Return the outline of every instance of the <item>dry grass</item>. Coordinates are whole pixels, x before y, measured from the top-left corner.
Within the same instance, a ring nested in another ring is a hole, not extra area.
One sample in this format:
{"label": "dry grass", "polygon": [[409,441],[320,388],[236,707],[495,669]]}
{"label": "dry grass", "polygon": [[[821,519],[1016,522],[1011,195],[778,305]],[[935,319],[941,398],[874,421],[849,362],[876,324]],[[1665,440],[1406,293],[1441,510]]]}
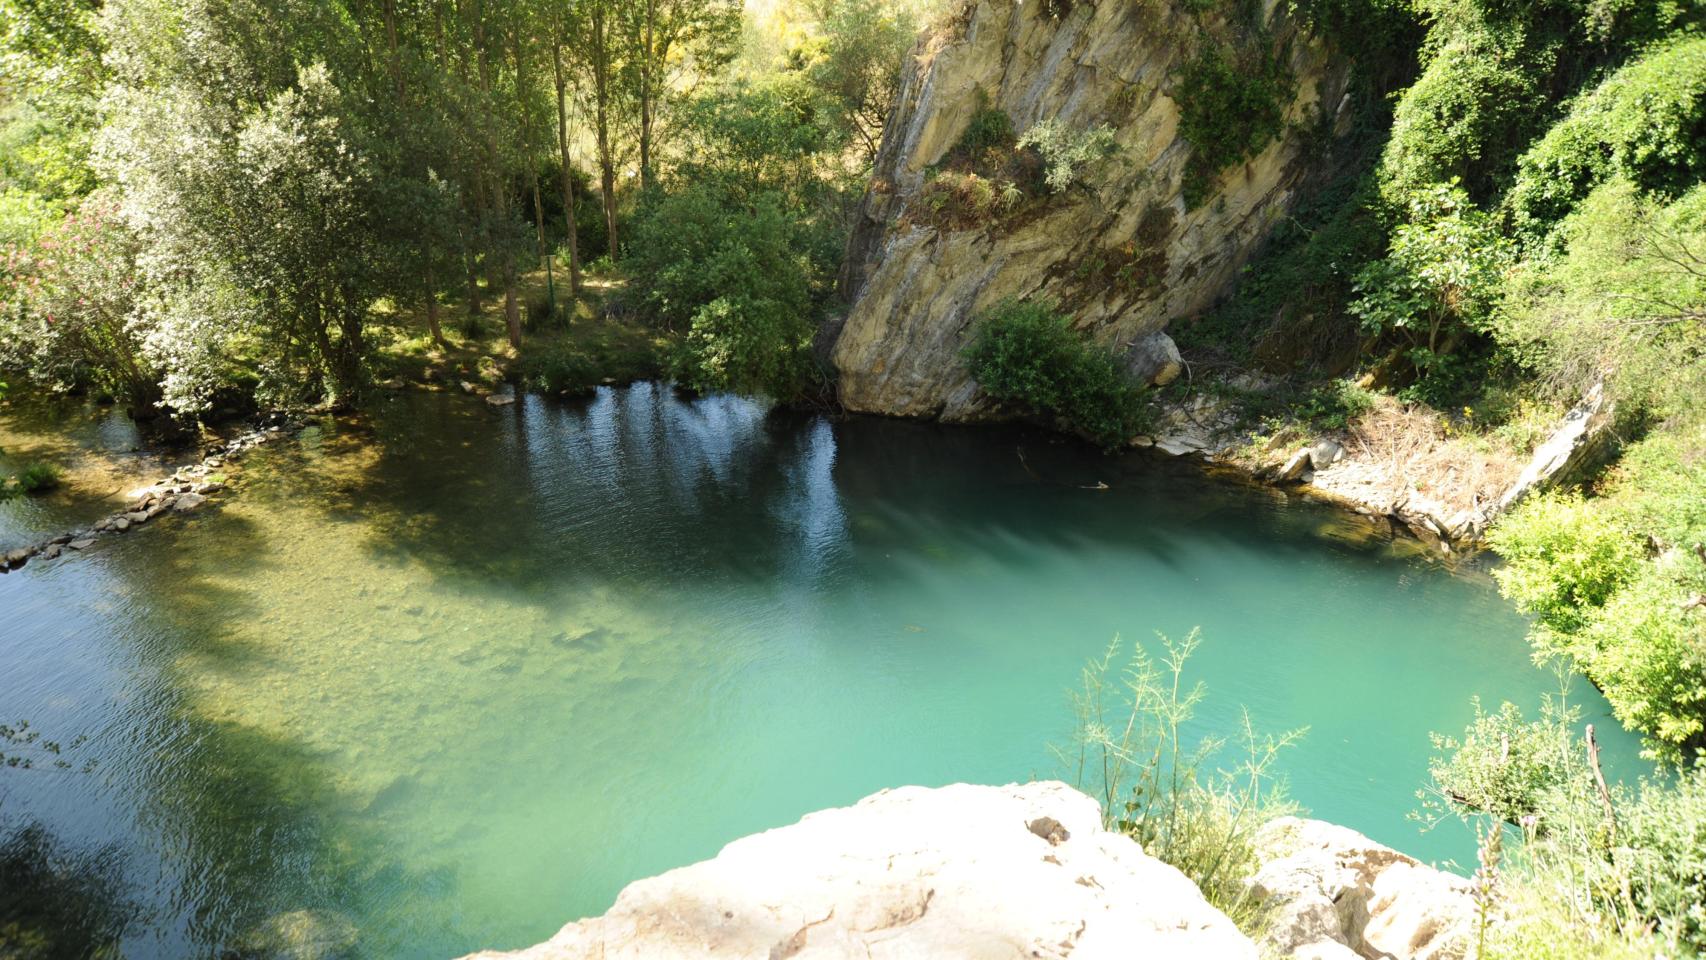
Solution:
{"label": "dry grass", "polygon": [[1405,404],[1389,396],[1379,396],[1372,409],[1353,420],[1344,442],[1348,455],[1378,478],[1377,484],[1396,501],[1416,490],[1452,511],[1480,508],[1494,502],[1516,480],[1528,458],[1499,436],[1465,434],[1439,412],[1417,405]]}

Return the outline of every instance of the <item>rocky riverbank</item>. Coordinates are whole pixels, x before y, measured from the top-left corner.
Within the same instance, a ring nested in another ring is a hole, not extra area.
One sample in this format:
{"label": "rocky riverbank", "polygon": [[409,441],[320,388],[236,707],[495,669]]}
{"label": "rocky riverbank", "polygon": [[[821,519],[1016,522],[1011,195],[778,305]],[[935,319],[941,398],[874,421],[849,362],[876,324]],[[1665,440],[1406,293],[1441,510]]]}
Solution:
{"label": "rocky riverbank", "polygon": [[1252,889],[1272,906],[1272,922],[1258,943],[1207,902],[1185,874],[1147,854],[1131,838],[1105,829],[1097,802],[1060,782],[1037,782],[999,787],[964,785],[882,791],[848,807],[812,813],[793,825],[737,840],[712,859],[630,884],[606,914],[570,923],[546,943],[511,953],[479,953],[469,960],[687,960],[691,958],[1015,958],[1247,960],[1272,956],[1319,960],[1449,960],[1463,956],[1474,915],[1467,880],[1435,870],[1340,826],[1286,817],[1265,826],[1258,839],[1263,862]]}
{"label": "rocky riverbank", "polygon": [[1614,409],[1597,386],[1524,458],[1478,449],[1474,442],[1445,436],[1434,421],[1425,422],[1387,398],[1388,407],[1343,430],[1310,432],[1300,427],[1262,435],[1242,425],[1233,401],[1205,392],[1165,409],[1154,434],[1135,437],[1131,445],[1174,457],[1191,457],[1337,505],[1425,541],[1446,553],[1476,549],[1496,517],[1536,491],[1576,481],[1605,457],[1611,444]]}
{"label": "rocky riverbank", "polygon": [[33,561],[44,562],[93,548],[103,538],[122,535],[170,515],[179,516],[196,511],[227,490],[237,463],[251,449],[293,435],[301,425],[277,416],[273,422],[203,448],[198,459],[130,493],[125,507],[84,528],[68,531],[30,545],[9,550],[0,557],[0,573],[18,569]]}

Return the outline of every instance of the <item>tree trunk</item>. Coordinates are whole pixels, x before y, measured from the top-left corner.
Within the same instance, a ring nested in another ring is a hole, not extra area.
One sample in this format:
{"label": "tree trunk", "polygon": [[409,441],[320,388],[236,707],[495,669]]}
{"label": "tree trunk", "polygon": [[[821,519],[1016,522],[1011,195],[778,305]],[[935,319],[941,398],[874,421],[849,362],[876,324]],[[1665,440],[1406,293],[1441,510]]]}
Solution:
{"label": "tree trunk", "polygon": [[646,6],[640,73],[640,91],[639,102],[640,110],[639,143],[641,189],[645,192],[652,188],[651,144],[652,138],[652,105],[655,80],[652,74],[654,63],[654,28],[656,17],[656,0],[645,0]]}
{"label": "tree trunk", "polygon": [[440,307],[436,293],[430,283],[429,284],[425,300],[426,317],[430,335],[434,343],[442,348],[449,346],[448,345],[443,333],[439,317]]}
{"label": "tree trunk", "polygon": [[593,69],[595,109],[595,131],[600,164],[602,200],[607,228],[607,252],[611,260],[617,259],[619,246],[615,194],[615,168],[610,131],[611,69],[611,53],[609,47],[608,23],[601,6],[595,4],[591,9],[589,43]]}
{"label": "tree trunk", "polygon": [[505,293],[504,308],[507,332],[510,345],[519,351],[521,345],[521,326],[514,269],[507,270],[504,280]]}
{"label": "tree trunk", "polygon": [[579,261],[572,171],[568,150],[565,79],[562,67],[561,43],[553,43],[553,65],[558,117],[558,139],[561,162],[561,186],[563,194],[569,250],[570,285],[571,299],[578,295],[580,288],[580,265]]}

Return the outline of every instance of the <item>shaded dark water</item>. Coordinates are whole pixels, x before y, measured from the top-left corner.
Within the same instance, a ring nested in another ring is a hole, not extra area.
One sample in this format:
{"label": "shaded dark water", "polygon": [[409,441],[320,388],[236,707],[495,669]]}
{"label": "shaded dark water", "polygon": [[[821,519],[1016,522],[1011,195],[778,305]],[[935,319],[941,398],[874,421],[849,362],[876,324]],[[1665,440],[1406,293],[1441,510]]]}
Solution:
{"label": "shaded dark water", "polygon": [[[1481,573],[1452,574],[1395,546],[1368,542],[1338,513],[1150,459],[1112,459],[1028,433],[774,415],[739,399],[681,402],[645,384],[572,406],[531,399],[497,411],[459,395],[400,395],[362,425],[327,424],[249,461],[238,492],[218,510],[116,539],[85,555],[0,577],[0,718],[28,718],[57,736],[87,735],[93,773],[0,772],[0,832],[87,868],[89,902],[129,904],[113,921],[126,957],[212,956],[263,945],[268,928],[310,929],[361,957],[440,957],[540,941],[569,919],[604,910],[625,882],[712,855],[726,841],[895,784],[1010,781],[1061,774],[1046,746],[1069,734],[1068,688],[1114,635],[1141,641],[1203,629],[1192,673],[1210,688],[1201,728],[1226,730],[1244,706],[1265,729],[1312,728],[1285,763],[1294,795],[1315,813],[1425,857],[1471,860],[1472,838],[1456,828],[1422,835],[1405,817],[1425,772],[1429,730],[1460,730],[1474,696],[1532,705],[1557,682],[1529,664],[1522,624]],[[72,499],[0,507],[0,545],[64,526],[88,505]],[[1604,702],[1578,688],[1595,720]]]}

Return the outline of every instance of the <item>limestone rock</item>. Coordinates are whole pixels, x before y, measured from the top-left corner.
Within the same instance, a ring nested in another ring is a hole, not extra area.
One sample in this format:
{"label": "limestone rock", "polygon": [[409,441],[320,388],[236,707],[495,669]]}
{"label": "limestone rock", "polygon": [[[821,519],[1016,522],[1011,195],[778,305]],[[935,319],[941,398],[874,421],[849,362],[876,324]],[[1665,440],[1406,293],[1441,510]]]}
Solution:
{"label": "limestone rock", "polygon": [[1278,482],[1297,482],[1302,480],[1305,474],[1311,467],[1311,452],[1309,448],[1303,448],[1291,455],[1280,468],[1276,476]]}
{"label": "limestone rock", "polygon": [[178,512],[189,512],[201,506],[208,499],[205,495],[192,492],[182,492],[177,496],[172,508]]}
{"label": "limestone rock", "polygon": [[1308,448],[1309,458],[1312,469],[1319,471],[1325,470],[1344,457],[1344,449],[1338,442],[1328,438],[1322,438]]}
{"label": "limestone rock", "polygon": [[[1311,140],[1322,126],[1344,130],[1348,58],[1334,58],[1289,17],[1287,4],[1261,4],[1264,32],[1294,78],[1282,134],[1249,159],[1216,173],[1194,205],[1183,194],[1194,147],[1182,137],[1178,83],[1201,43],[1198,15],[1183,1],[1066,4],[1057,19],[1044,3],[968,0],[953,22],[921,40],[908,62],[848,247],[840,288],[852,307],[821,330],[815,343],[837,370],[840,400],[856,411],[968,421],[1007,415],[977,389],[961,356],[974,318],[1006,297],[1046,299],[1062,306],[1091,340],[1117,352],[1158,332],[1174,318],[1199,314],[1215,303],[1323,168],[1313,158]],[[1115,132],[1116,153],[1069,190],[1054,192],[1028,185],[1015,205],[957,221],[931,219],[927,181],[984,105],[1004,111],[1019,134],[1051,118],[1074,132],[1106,125]],[[1164,381],[1170,368],[1165,362],[1150,375]]]}
{"label": "limestone rock", "polygon": [[957,785],[934,789],[911,787],[878,793],[853,806],[810,814],[796,824],[734,841],[714,859],[631,884],[605,915],[570,924],[548,942],[511,954],[479,954],[516,960],[685,960],[689,958],[795,958],[799,960],[933,958],[1169,958],[1256,960],[1256,947],[1178,871],[1145,854],[1133,840],[1104,830],[1096,801],[1056,781],[1000,787]]}
{"label": "limestone rock", "polygon": [[1266,824],[1256,838],[1262,865],[1252,882],[1254,893],[1272,903],[1276,911],[1265,939],[1280,956],[1332,958],[1389,958],[1393,960],[1461,960],[1467,952],[1475,913],[1468,880],[1430,867],[1344,827],[1286,816]]}
{"label": "limestone rock", "polygon": [[91,538],[85,538],[70,541],[68,545],[71,549],[80,551],[91,547],[96,541]]}
{"label": "limestone rock", "polygon": [[1183,370],[1182,358],[1174,341],[1164,332],[1156,331],[1133,342],[1128,348],[1125,358],[1127,372],[1137,382],[1157,386],[1165,385],[1176,379]]}
{"label": "limestone rock", "polygon": [[493,393],[485,396],[484,399],[486,403],[492,406],[497,407],[509,405],[515,403],[516,399],[513,394],[507,394]]}
{"label": "limestone rock", "polygon": [[1498,510],[1502,512],[1514,506],[1530,493],[1547,486],[1570,482],[1605,452],[1614,418],[1613,404],[1604,396],[1603,384],[1595,384],[1581,402],[1567,414],[1559,428],[1535,450],[1530,462],[1518,478],[1499,500]]}

